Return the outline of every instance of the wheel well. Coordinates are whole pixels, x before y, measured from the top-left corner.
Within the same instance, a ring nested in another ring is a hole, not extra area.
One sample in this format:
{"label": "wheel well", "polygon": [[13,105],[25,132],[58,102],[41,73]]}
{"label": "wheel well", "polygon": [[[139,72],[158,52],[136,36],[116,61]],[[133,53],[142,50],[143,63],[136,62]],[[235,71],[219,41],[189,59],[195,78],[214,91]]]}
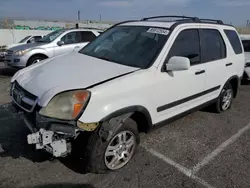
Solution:
{"label": "wheel well", "polygon": [[138,111],[134,112],[130,118],[134,120],[136,122],[138,129],[139,132],[142,132],[147,133],[152,127],[152,123],[150,118],[149,120],[149,117],[142,112]]}
{"label": "wheel well", "polygon": [[132,111],[132,115],[129,117],[137,123],[138,128],[139,132],[143,132],[147,133],[152,127],[152,120],[150,114],[146,108],[142,106],[129,106],[131,107],[127,107],[114,112],[102,119],[100,122],[104,122],[111,119],[112,118],[120,116],[127,113],[131,113]]}
{"label": "wheel well", "polygon": [[35,54],[30,57],[28,61],[29,64],[30,59],[37,56],[42,57],[46,58],[45,59],[49,57],[43,54],[38,53],[40,54]]}
{"label": "wheel well", "polygon": [[230,78],[229,82],[231,85],[233,89],[234,93],[234,99],[236,97],[238,92],[239,82],[237,77],[235,77],[231,79]]}

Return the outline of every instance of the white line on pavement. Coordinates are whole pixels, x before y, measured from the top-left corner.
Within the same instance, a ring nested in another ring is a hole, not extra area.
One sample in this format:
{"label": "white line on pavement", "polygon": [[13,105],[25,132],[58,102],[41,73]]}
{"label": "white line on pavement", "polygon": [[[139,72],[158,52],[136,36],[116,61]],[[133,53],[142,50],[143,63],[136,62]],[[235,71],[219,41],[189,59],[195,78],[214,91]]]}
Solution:
{"label": "white line on pavement", "polygon": [[195,174],[203,167],[208,164],[220,153],[229,145],[235,142],[242,134],[250,129],[250,122],[248,125],[241,129],[235,134],[223,143],[216,148],[213,152],[208,155],[200,162],[193,168],[192,173]]}
{"label": "white line on pavement", "polygon": [[174,167],[179,171],[190,178],[196,181],[207,188],[215,188],[212,186],[202,179],[194,175],[193,175],[191,170],[183,166],[168,158],[162,154],[152,149],[147,149],[147,148],[143,146],[141,146],[154,156],[162,160],[168,164]]}

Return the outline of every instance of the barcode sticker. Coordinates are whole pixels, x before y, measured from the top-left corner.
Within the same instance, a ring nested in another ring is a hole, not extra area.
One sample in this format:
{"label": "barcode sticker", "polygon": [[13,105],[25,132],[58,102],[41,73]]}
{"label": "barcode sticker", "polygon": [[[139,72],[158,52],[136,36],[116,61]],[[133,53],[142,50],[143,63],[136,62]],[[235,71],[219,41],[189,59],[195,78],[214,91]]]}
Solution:
{"label": "barcode sticker", "polygon": [[168,35],[169,34],[169,30],[165,29],[157,28],[151,28],[146,32],[153,33],[164,35]]}

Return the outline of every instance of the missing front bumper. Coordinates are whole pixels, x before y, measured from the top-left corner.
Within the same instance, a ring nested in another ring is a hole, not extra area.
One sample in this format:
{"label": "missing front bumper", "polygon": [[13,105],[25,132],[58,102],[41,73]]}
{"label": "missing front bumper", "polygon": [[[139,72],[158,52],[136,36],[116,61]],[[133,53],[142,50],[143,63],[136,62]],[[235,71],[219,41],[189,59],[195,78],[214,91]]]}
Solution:
{"label": "missing front bumper", "polygon": [[64,157],[71,153],[71,140],[76,138],[76,130],[75,126],[72,122],[70,123],[62,121],[52,119],[48,118],[44,118],[36,114],[32,114],[24,113],[23,115],[25,124],[29,128],[32,133],[27,136],[28,145],[29,144],[35,145],[37,150],[43,149],[50,153],[55,157]]}
{"label": "missing front bumper", "polygon": [[40,129],[38,132],[30,134],[27,137],[28,144],[34,144],[36,145],[36,149],[44,149],[48,152],[52,154],[56,157],[62,157],[68,155],[70,152],[71,154],[71,144],[66,141],[65,139],[61,138],[56,139],[56,133],[55,133],[51,131],[47,131],[43,129]]}

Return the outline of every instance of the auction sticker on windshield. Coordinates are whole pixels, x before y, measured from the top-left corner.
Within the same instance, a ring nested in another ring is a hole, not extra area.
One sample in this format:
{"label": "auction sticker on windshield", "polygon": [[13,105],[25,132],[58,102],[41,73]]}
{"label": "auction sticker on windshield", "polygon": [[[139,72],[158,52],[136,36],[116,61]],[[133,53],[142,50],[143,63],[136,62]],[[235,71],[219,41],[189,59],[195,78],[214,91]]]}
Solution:
{"label": "auction sticker on windshield", "polygon": [[157,28],[151,28],[146,32],[152,33],[164,35],[168,35],[169,34],[169,30],[165,29]]}

